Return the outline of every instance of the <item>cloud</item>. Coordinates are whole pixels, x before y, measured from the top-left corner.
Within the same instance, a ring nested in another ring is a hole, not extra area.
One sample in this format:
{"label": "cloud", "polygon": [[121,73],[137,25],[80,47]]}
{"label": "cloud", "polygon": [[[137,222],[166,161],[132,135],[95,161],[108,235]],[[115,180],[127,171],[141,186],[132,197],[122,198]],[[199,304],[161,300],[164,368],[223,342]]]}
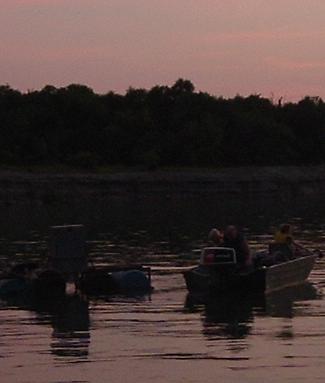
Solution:
{"label": "cloud", "polygon": [[325,54],[320,45],[325,39],[324,13],[325,9],[325,0],[276,0],[272,2],[267,0],[89,0],[0,0],[1,5],[0,20],[0,83],[4,81],[16,84],[21,88],[41,87],[45,83],[59,83],[72,81],[89,82],[97,89],[114,85],[117,90],[126,89],[129,85],[146,86],[172,81],[181,76],[192,78],[200,89],[212,92],[220,92],[224,95],[253,92],[270,94],[274,90],[295,89],[299,86],[308,88],[317,82],[324,85],[323,76],[325,65]]}
{"label": "cloud", "polygon": [[[42,5],[43,6],[54,5],[67,3],[67,0],[2,0],[2,4],[0,5],[10,7],[10,6],[14,7],[23,5],[24,6]],[[70,0],[70,2],[74,2],[76,3],[81,1],[75,0]]]}
{"label": "cloud", "polygon": [[266,30],[249,31],[238,31],[228,32],[212,33],[199,36],[201,38],[205,41],[210,43],[214,42],[237,43],[254,42],[258,42],[262,43],[276,41],[280,40],[285,41],[299,40],[297,41],[306,40],[321,39],[325,38],[325,30],[307,31],[295,31],[283,29],[275,30],[270,29]]}
{"label": "cloud", "polygon": [[265,59],[265,62],[269,65],[278,69],[289,71],[305,70],[308,71],[312,70],[321,69],[321,70],[325,69],[325,59],[323,60],[299,60],[287,59],[280,57],[269,57]]}

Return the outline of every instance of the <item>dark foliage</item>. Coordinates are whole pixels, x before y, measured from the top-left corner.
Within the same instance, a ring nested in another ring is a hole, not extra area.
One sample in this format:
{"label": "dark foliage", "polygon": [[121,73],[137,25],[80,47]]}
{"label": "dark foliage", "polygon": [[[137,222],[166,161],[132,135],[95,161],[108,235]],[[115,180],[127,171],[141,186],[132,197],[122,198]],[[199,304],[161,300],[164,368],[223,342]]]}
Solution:
{"label": "dark foliage", "polygon": [[34,91],[23,94],[7,86],[0,86],[0,161],[2,165],[50,165],[63,164],[91,168],[104,165],[138,166],[147,169],[170,166],[201,167],[260,165],[318,164],[325,162],[325,105],[320,98],[307,97],[298,103],[274,104],[269,100],[256,95],[227,99],[214,97],[206,93],[196,93],[192,82],[180,79],[172,86],[156,86],[149,90],[130,88],[124,96],[112,92],[102,95],[95,94],[89,87],[74,84],[64,88],[47,86],[40,91]]}

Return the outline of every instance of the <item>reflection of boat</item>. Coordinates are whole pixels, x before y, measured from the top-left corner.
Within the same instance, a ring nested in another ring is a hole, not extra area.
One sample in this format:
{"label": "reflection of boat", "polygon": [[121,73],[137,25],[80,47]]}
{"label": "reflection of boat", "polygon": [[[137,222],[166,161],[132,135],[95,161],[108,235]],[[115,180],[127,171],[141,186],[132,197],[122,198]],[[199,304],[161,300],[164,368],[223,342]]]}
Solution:
{"label": "reflection of boat", "polygon": [[221,248],[205,248],[202,253],[200,265],[184,272],[184,276],[188,290],[191,292],[207,292],[220,293],[242,290],[268,293],[292,286],[296,286],[305,282],[314,266],[317,256],[313,254],[309,253],[290,260],[284,261],[271,265],[257,265],[248,270],[240,269],[236,261],[236,255],[233,249]]}
{"label": "reflection of boat", "polygon": [[204,329],[204,335],[210,338],[227,337],[239,339],[247,336],[251,329],[254,316],[292,318],[295,314],[299,315],[299,309],[295,309],[295,303],[304,301],[308,301],[318,299],[319,295],[315,287],[308,282],[304,284],[274,292],[267,295],[263,294],[230,294],[220,295],[217,299],[210,294],[194,295],[190,293],[186,297],[185,308],[191,312],[201,312]]}
{"label": "reflection of boat", "polygon": [[204,327],[203,333],[210,339],[222,337],[237,338],[245,338],[249,333],[251,329],[253,320],[253,300],[239,296],[234,296],[230,299],[225,296],[223,298],[216,300],[212,300],[210,296],[194,296],[188,294],[185,305],[185,309],[192,311],[202,311],[202,319]]}
{"label": "reflection of boat", "polygon": [[260,305],[261,310],[259,314],[264,315],[275,317],[285,317],[290,318],[294,316],[295,308],[295,303],[298,302],[309,301],[318,299],[320,295],[316,288],[310,283],[306,281],[306,283],[271,293],[265,296],[261,297],[260,301]]}

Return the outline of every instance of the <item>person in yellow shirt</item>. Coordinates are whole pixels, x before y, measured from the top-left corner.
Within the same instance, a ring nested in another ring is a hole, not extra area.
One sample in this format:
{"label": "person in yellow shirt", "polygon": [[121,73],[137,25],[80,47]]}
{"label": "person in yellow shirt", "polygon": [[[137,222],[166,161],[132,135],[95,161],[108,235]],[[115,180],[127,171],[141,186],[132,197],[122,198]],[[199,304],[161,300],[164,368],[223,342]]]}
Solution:
{"label": "person in yellow shirt", "polygon": [[294,241],[292,231],[292,226],[289,224],[282,224],[279,229],[276,233],[274,239],[274,243],[277,244],[283,244],[292,245]]}
{"label": "person in yellow shirt", "polygon": [[294,241],[292,230],[292,226],[289,224],[282,224],[278,230],[275,234],[273,243],[271,243],[269,249],[271,254],[277,262],[282,261],[289,260],[294,258],[296,254],[296,247]]}

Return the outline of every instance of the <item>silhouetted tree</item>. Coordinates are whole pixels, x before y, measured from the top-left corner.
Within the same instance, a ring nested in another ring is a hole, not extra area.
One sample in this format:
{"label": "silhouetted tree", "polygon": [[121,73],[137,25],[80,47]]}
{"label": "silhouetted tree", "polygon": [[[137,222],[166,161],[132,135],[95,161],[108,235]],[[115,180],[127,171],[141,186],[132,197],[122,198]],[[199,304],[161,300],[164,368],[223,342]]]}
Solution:
{"label": "silhouetted tree", "polygon": [[0,164],[22,166],[32,164],[44,165],[53,164],[63,164],[92,168],[100,165],[137,166],[144,169],[153,169],[166,166],[207,167],[254,165],[254,166],[291,164],[298,165],[319,164],[325,162],[325,104],[320,97],[306,97],[297,103],[281,103],[273,104],[270,100],[257,95],[227,99],[196,91],[190,80],[178,79],[173,86],[156,86],[149,90],[130,88],[124,96],[111,92],[101,95],[94,93],[92,89],[76,83],[60,89],[47,84],[42,90],[23,93],[6,85],[0,86]]}

